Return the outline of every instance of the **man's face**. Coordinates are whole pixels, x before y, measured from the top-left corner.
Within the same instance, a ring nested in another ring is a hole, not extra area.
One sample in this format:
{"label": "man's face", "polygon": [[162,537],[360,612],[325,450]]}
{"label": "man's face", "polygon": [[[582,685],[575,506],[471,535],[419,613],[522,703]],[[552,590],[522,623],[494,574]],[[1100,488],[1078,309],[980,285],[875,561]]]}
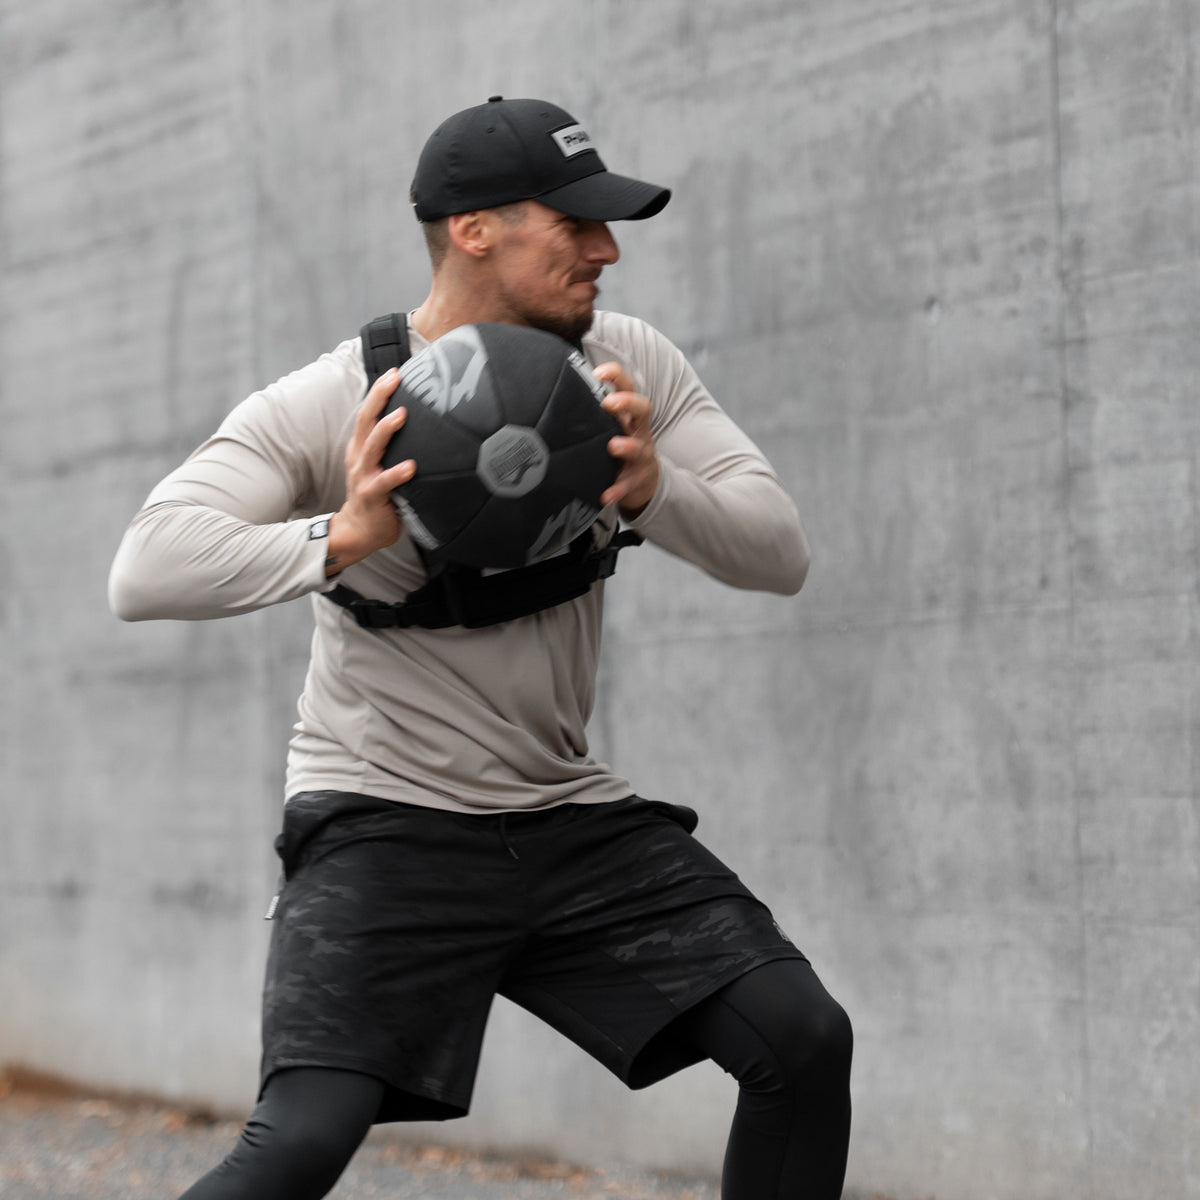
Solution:
{"label": "man's face", "polygon": [[496,220],[492,255],[497,303],[504,320],[543,329],[570,340],[582,337],[591,326],[598,289],[596,282],[603,268],[618,261],[619,251],[606,223],[576,219],[532,200],[510,209]]}

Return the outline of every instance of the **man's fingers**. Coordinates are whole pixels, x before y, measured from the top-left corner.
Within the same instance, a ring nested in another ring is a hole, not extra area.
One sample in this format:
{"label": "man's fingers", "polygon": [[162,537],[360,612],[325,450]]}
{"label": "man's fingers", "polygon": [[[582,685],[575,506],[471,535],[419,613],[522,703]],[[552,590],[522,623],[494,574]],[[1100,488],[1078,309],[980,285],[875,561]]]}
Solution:
{"label": "man's fingers", "polygon": [[617,478],[612,485],[601,494],[600,503],[602,507],[612,504],[620,504],[632,495],[649,489],[652,495],[655,480],[648,465],[635,465],[625,462]]}
{"label": "man's fingers", "polygon": [[617,420],[623,432],[628,436],[640,436],[648,439],[650,428],[650,402],[645,398],[635,393],[626,391],[611,394],[601,403],[605,410]]}
{"label": "man's fingers", "polygon": [[366,401],[356,420],[355,434],[347,445],[345,459],[347,470],[356,473],[366,470],[379,468],[381,460],[391,439],[405,423],[408,411],[402,406],[376,421],[363,417],[366,406]]}
{"label": "man's fingers", "polygon": [[400,382],[400,373],[398,368],[392,367],[377,379],[369,391],[366,398],[369,404],[374,406],[376,413],[380,412]]}
{"label": "man's fingers", "polygon": [[618,436],[609,440],[607,447],[609,455],[625,462],[635,463],[641,459],[648,459],[652,456],[653,450],[649,443],[642,438],[627,436]]}
{"label": "man's fingers", "polygon": [[614,484],[604,491],[599,498],[599,502],[602,507],[606,507],[612,504],[618,504],[628,490],[628,485]]}
{"label": "man's fingers", "polygon": [[367,432],[362,444],[364,452],[374,455],[377,462],[391,439],[405,423],[407,416],[407,410],[403,405],[377,420]]}
{"label": "man's fingers", "polygon": [[636,389],[633,381],[624,369],[617,362],[607,362],[596,367],[593,373],[597,379],[604,383],[609,384],[613,392],[632,392]]}
{"label": "man's fingers", "polygon": [[376,422],[399,383],[400,377],[398,368],[391,368],[379,377],[369,390],[360,406],[355,423],[355,438],[360,441],[364,440]]}
{"label": "man's fingers", "polygon": [[604,398],[601,405],[618,423],[622,433],[608,440],[608,453],[622,464],[617,477],[600,498],[601,505],[617,504],[624,516],[631,519],[643,512],[657,490],[660,473],[652,432],[652,408],[650,400],[634,390],[634,382],[617,363],[608,363],[596,368],[595,376],[617,389]]}
{"label": "man's fingers", "polygon": [[380,473],[379,479],[388,493],[412,479],[416,472],[416,460],[408,459]]}

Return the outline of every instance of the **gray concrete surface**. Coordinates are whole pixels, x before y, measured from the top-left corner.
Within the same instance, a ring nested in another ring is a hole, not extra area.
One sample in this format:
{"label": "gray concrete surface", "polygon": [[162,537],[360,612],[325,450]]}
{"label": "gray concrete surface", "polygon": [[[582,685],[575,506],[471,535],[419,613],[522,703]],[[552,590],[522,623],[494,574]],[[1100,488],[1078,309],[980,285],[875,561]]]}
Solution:
{"label": "gray concrete surface", "polygon": [[[179,1194],[222,1159],[239,1135],[239,1124],[160,1104],[5,1086],[0,1077],[0,1197],[9,1200],[155,1200]],[[591,1168],[549,1159],[476,1153],[398,1139],[393,1129],[373,1131],[330,1195],[333,1200],[427,1200],[674,1200],[716,1200],[718,1189],[713,1181],[668,1178],[628,1169]]]}
{"label": "gray concrete surface", "polygon": [[[304,605],[210,625],[119,626],[105,611],[104,574],[123,525],[151,486],[247,392],[424,292],[423,250],[403,201],[414,153],[436,120],[493,92],[554,96],[585,119],[612,164],[677,188],[664,216],[627,230],[603,303],[647,317],[687,350],[714,392],[770,453],[804,514],[816,561],[798,600],[738,596],[647,548],[614,586],[595,744],[648,794],[696,804],[705,834],[765,896],[855,1018],[853,1188],[967,1200],[1180,1200],[1200,1194],[1200,843],[1197,638],[1198,6],[1196,0],[885,0],[697,5],[687,0],[413,4],[380,0],[0,1],[0,762],[0,1061],[239,1112],[254,1085],[258,985],[283,754],[307,642]],[[512,1008],[497,1009],[472,1117],[432,1132],[461,1146],[507,1145],[583,1161],[714,1171],[733,1099],[726,1079],[704,1068],[633,1097]]]}

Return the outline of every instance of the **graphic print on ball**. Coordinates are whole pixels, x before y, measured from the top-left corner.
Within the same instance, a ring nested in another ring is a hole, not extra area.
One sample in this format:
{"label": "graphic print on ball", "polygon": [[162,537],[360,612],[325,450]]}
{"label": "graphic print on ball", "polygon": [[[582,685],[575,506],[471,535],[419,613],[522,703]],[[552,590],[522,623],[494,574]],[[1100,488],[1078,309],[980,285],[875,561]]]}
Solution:
{"label": "graphic print on ball", "polygon": [[488,356],[477,328],[470,325],[457,328],[432,343],[423,351],[412,357],[403,369],[403,386],[411,396],[436,412],[443,414],[450,412],[463,402],[477,397],[480,381],[488,364]]}

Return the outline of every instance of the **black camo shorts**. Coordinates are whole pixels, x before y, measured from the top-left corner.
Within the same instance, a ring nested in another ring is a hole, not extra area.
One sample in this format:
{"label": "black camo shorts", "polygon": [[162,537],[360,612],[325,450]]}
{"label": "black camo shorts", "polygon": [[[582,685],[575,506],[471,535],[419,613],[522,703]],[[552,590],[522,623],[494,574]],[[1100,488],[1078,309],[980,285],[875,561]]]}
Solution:
{"label": "black camo shorts", "polygon": [[495,993],[504,995],[563,1033],[632,1087],[646,1086],[697,1060],[697,1052],[671,1036],[672,1019],[738,976],[768,960],[804,957],[732,871],[691,836],[697,818],[691,809],[633,798],[613,803],[565,805],[529,813],[457,814],[343,792],[312,792],[290,799],[277,845],[286,877],[276,909],[264,991],[262,1084],[277,1070],[305,1065],[361,1070],[388,1085],[377,1121],[445,1119],[468,1110],[487,1015]]}

